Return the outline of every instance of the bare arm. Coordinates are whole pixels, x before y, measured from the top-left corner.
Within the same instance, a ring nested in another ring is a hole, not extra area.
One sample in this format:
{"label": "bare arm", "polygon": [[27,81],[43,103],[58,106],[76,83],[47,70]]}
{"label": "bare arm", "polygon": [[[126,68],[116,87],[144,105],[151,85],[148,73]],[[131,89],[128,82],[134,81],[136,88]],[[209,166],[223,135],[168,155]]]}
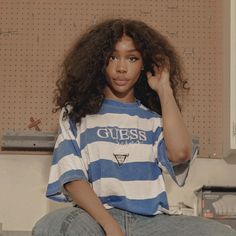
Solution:
{"label": "bare arm", "polygon": [[105,208],[93,190],[90,186],[88,182],[81,180],[77,180],[66,184],[65,188],[68,192],[70,196],[73,200],[75,202],[96,220],[101,226],[104,230],[105,231],[107,236],[124,236],[119,225],[115,220],[109,213]]}
{"label": "bare arm", "polygon": [[165,141],[169,155],[170,160],[177,163],[183,162],[189,159],[191,155],[191,141],[190,136],[184,123],[180,112],[175,101],[171,87],[164,87],[159,94],[160,99],[162,108],[163,126],[163,130]]}
{"label": "bare arm", "polygon": [[191,138],[185,125],[181,114],[175,101],[172,90],[170,86],[169,79],[169,73],[166,68],[161,71],[161,74],[154,66],[154,70],[157,75],[153,76],[149,73],[147,74],[148,80],[150,87],[156,91],[159,96],[162,108],[163,128],[164,137],[167,149],[169,155],[169,159],[173,162],[178,163],[186,161],[190,158],[191,154]]}

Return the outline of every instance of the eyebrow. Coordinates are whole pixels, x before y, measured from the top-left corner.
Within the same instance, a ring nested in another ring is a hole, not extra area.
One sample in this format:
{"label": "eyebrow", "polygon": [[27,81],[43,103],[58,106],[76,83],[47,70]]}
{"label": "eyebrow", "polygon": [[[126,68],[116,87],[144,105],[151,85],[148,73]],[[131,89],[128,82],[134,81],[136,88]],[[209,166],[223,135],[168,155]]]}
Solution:
{"label": "eyebrow", "polygon": [[[131,50],[127,50],[127,52],[140,52],[136,49],[129,49]],[[114,50],[114,52],[117,52],[119,50]]]}

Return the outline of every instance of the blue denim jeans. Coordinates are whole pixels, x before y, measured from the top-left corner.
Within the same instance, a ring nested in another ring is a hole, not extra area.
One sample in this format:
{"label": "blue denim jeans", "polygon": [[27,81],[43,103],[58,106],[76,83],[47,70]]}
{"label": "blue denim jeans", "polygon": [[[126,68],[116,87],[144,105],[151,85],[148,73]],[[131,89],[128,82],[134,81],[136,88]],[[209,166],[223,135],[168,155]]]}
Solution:
{"label": "blue denim jeans", "polygon": [[[218,222],[199,217],[189,216],[171,216],[163,214],[164,215],[148,216],[143,216],[117,209],[110,209],[109,212],[117,221],[120,225],[123,231],[126,236],[159,236],[157,235],[164,236],[236,236],[236,232],[228,227]],[[105,234],[103,230],[97,222],[82,209],[75,207],[70,207],[68,208],[60,209],[48,214],[38,221],[35,226],[32,233],[33,236],[104,236]]]}

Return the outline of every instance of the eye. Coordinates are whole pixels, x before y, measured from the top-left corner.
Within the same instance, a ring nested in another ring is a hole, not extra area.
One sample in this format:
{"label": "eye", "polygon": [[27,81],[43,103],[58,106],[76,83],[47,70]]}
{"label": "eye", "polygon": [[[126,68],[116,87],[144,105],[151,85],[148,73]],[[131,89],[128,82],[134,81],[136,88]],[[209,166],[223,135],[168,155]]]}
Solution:
{"label": "eye", "polygon": [[111,55],[109,59],[111,61],[117,60],[117,57],[115,55]]}
{"label": "eye", "polygon": [[139,58],[134,56],[130,56],[129,59],[130,62],[137,62],[135,61],[139,60]]}

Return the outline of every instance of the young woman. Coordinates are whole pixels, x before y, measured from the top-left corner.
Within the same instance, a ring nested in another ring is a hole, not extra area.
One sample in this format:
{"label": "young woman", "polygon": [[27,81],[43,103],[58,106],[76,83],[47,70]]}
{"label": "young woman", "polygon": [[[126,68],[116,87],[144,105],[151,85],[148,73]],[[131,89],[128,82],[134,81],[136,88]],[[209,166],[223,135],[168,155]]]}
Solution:
{"label": "young woman", "polygon": [[62,76],[57,83],[56,106],[61,109],[60,122],[60,130],[54,152],[47,192],[47,197],[60,201],[73,201],[75,206],[58,210],[43,217],[36,225],[33,231],[33,235],[105,235],[109,236],[140,235],[198,235],[220,235],[235,235],[234,231],[219,223],[195,217],[179,216],[170,216],[168,209],[168,205],[162,170],[168,171],[176,183],[182,186],[187,174],[190,160],[196,152],[196,148],[192,147],[191,139],[180,113],[177,97],[177,92],[184,87],[180,64],[174,49],[162,35],[142,22],[138,21],[122,19],[116,19],[103,22],[95,26],[81,37],[65,59]]}

